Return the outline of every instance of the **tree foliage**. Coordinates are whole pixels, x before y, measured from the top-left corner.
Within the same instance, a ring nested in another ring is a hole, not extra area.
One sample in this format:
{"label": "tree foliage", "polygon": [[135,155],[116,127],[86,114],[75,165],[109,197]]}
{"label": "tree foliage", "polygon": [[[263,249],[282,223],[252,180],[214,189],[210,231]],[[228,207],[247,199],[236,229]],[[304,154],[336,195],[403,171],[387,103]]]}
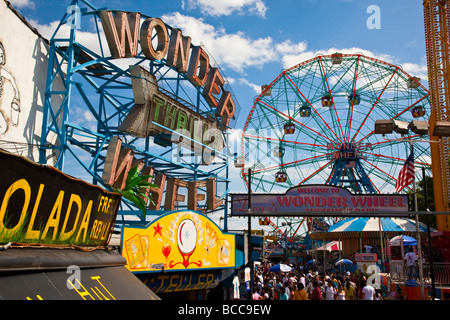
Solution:
{"label": "tree foliage", "polygon": [[148,175],[139,175],[139,171],[137,166],[133,166],[130,170],[127,177],[125,186],[122,190],[118,188],[114,188],[114,192],[121,194],[124,198],[135,204],[143,213],[146,217],[146,208],[147,198],[153,205],[154,203],[152,198],[148,196],[148,189],[152,187],[160,187],[148,181],[148,180],[154,176]]}
{"label": "tree foliage", "polygon": [[[426,177],[424,182],[422,178],[416,185],[417,201],[418,207],[418,211],[427,211],[427,208],[431,211],[435,211],[435,204],[433,184],[433,177]],[[410,211],[415,211],[414,202],[414,197],[412,191],[408,191],[409,199],[409,207]],[[436,220],[435,216],[429,216],[430,223],[430,227],[436,228]],[[419,214],[419,221],[426,223],[425,222],[425,217]],[[426,206],[425,196],[427,198],[428,204],[428,208]],[[426,184],[426,196],[425,193],[425,182]]]}

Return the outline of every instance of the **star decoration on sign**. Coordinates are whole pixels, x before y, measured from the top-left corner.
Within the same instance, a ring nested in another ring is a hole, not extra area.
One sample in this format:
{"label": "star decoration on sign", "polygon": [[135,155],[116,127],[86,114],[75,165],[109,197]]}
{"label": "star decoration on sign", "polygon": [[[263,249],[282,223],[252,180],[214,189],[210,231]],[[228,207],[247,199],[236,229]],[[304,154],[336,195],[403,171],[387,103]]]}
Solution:
{"label": "star decoration on sign", "polygon": [[159,221],[157,225],[158,226],[153,227],[155,231],[154,236],[154,237],[158,234],[160,234],[162,237],[162,232],[161,232],[163,228],[163,227],[159,225]]}

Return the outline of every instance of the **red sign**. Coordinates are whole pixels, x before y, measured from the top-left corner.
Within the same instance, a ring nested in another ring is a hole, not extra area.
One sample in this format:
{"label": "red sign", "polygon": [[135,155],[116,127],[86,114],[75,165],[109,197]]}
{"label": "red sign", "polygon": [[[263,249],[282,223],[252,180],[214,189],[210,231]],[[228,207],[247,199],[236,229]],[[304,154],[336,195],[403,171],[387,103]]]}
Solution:
{"label": "red sign", "polygon": [[355,254],[355,261],[358,262],[377,262],[377,254]]}
{"label": "red sign", "polygon": [[[297,186],[290,189],[284,194],[251,194],[252,208],[252,214],[259,216],[280,216],[278,215],[301,216],[316,215],[315,212],[324,213],[328,212],[349,213],[353,212],[362,213],[379,213],[383,212],[408,213],[408,195],[359,194],[353,194],[344,188],[326,185],[307,185],[303,186]],[[231,194],[232,198],[231,213],[236,216],[248,215],[248,194]]]}

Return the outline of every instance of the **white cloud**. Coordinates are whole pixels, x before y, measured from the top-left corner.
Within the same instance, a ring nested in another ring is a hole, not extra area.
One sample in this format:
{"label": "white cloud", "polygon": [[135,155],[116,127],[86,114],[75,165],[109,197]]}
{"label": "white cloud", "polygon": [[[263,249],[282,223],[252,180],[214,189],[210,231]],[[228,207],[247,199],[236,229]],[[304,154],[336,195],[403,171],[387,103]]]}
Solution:
{"label": "white cloud", "polygon": [[[423,80],[427,81],[427,71],[426,60],[419,64],[400,61],[390,55],[377,53],[357,47],[347,48],[331,48],[323,50],[309,50],[306,41],[295,42],[288,40],[277,43],[270,37],[253,39],[241,32],[229,33],[223,28],[214,26],[203,21],[205,20],[184,15],[175,11],[160,18],[169,25],[180,28],[183,34],[192,38],[192,43],[196,45],[202,44],[209,53],[211,65],[220,67],[224,69],[230,69],[244,76],[238,80],[239,84],[249,86],[255,93],[260,94],[260,84],[251,83],[245,79],[245,73],[248,68],[262,68],[268,63],[281,63],[283,69],[290,68],[302,62],[315,57],[320,54],[326,55],[338,52],[355,54],[359,53],[401,66],[410,75],[419,77]],[[100,53],[100,47],[96,33],[86,31],[82,30],[77,30],[77,41],[96,53]],[[37,21],[31,20],[30,22],[45,38],[50,39],[59,23],[59,20],[46,25],[40,25]],[[63,25],[58,35],[60,37],[67,36],[70,30],[69,26]],[[110,53],[105,37],[101,34],[103,49],[106,56]],[[125,59],[118,59],[115,63],[120,66],[125,68],[131,63]],[[235,5],[245,2],[236,0]],[[255,2],[248,0],[246,4]],[[235,79],[227,79],[232,83]],[[82,24],[89,22],[83,20]]]}
{"label": "white cloud", "polygon": [[287,40],[281,43],[280,43],[275,46],[277,52],[281,54],[298,54],[305,51],[307,49],[307,45],[306,42],[292,43],[292,41],[291,40]]}
{"label": "white cloud", "polygon": [[404,71],[405,71],[412,76],[414,76],[418,77],[422,80],[427,81],[428,79],[428,74],[427,65],[421,65],[413,63],[403,63],[401,66]]}
{"label": "white cloud", "polygon": [[247,86],[251,88],[255,93],[259,95],[261,92],[261,85],[255,84],[254,84],[250,82],[246,79],[244,78],[240,78],[239,81],[239,83]]}
{"label": "white cloud", "polygon": [[243,73],[245,68],[252,67],[262,67],[263,64],[276,60],[277,56],[273,49],[273,40],[269,37],[254,40],[246,36],[241,32],[230,34],[226,33],[226,30],[222,28],[217,29],[213,26],[204,22],[203,20],[181,14],[177,12],[162,17],[163,21],[174,27],[178,27],[183,30],[183,34],[191,37],[193,43],[197,45],[202,43],[211,54],[211,56],[217,60],[222,67],[227,67],[238,72]]}
{"label": "white cloud", "polygon": [[13,7],[18,8],[25,8],[27,7],[33,9],[35,8],[35,5],[33,1],[27,0],[9,0]]}
{"label": "white cloud", "polygon": [[[393,62],[393,59],[390,55],[384,54],[375,53],[371,51],[356,47],[339,49],[335,48],[331,48],[324,50],[306,51],[306,45],[304,46],[304,50],[300,51],[302,48],[301,43],[299,44],[294,44],[287,48],[283,48],[285,54],[282,55],[283,68],[289,68],[294,66],[301,62],[306,61],[315,57],[319,55],[329,55],[338,52],[346,54],[353,54],[360,53],[366,56],[373,57],[386,62]],[[295,53],[295,48],[299,49],[299,53]],[[289,41],[286,42],[289,44]]]}
{"label": "white cloud", "polygon": [[359,53],[369,57],[371,57],[399,66],[406,72],[412,76],[418,77],[425,81],[428,79],[427,67],[426,63],[419,64],[407,62],[403,62],[399,59],[388,54],[378,53],[368,50],[356,47],[348,48],[331,48],[324,50],[307,51],[307,46],[305,42],[293,43],[289,40],[276,45],[276,51],[280,54],[282,63],[284,69],[290,68],[300,63],[308,60],[320,55],[329,55],[338,52],[346,54],[354,54]]}
{"label": "white cloud", "polygon": [[[87,31],[77,30],[76,34],[76,38],[77,42],[83,45],[87,48],[96,53],[99,54],[101,53],[100,45],[99,43],[97,34],[92,32]],[[59,24],[59,21],[55,21],[50,23],[46,25],[41,25],[35,20],[29,20],[30,24],[37,29],[42,36],[47,39],[50,40]],[[68,38],[70,34],[70,26],[66,24],[61,26],[56,35],[59,38]],[[109,49],[106,40],[100,25],[100,30],[101,34],[100,38],[102,42],[102,46],[105,56],[109,56]],[[82,24],[87,22],[88,21],[83,21]],[[81,27],[83,28],[83,24]]]}
{"label": "white cloud", "polygon": [[[217,0],[213,1],[207,0],[188,0],[187,3],[188,7],[194,9],[199,8],[204,15],[219,16],[224,15],[228,16],[236,12],[239,14],[249,13],[254,14],[261,17],[265,17],[265,13],[267,9],[265,3],[261,0]],[[183,9],[186,4],[183,0]]]}
{"label": "white cloud", "polygon": [[[271,37],[252,39],[241,32],[231,33],[227,33],[224,28],[217,28],[212,25],[205,23],[203,19],[199,19],[176,12],[162,17],[163,20],[170,25],[178,27],[183,30],[183,34],[191,37],[194,44],[203,44],[210,54],[210,58],[217,60],[218,64],[224,68],[228,68],[245,75],[246,68],[261,68],[268,63],[281,61],[283,69],[289,68],[319,55],[328,55],[337,52],[348,54],[360,53],[366,56],[373,57],[389,63],[397,65],[401,64],[402,68],[413,76],[417,76],[424,80],[427,80],[427,69],[426,64],[403,63],[397,59],[388,54],[378,53],[368,50],[356,47],[346,48],[331,48],[323,50],[309,50],[306,41],[295,42],[288,40],[279,43],[275,43]],[[238,82],[244,85],[250,86],[255,92],[260,93],[259,85],[246,82],[241,78]]]}

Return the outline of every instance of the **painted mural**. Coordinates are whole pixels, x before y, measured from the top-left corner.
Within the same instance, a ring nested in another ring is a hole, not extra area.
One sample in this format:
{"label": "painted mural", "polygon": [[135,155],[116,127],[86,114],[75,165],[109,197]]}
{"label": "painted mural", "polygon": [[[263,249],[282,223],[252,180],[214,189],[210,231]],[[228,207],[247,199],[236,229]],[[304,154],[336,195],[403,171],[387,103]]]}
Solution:
{"label": "painted mural", "polygon": [[18,87],[14,76],[11,71],[9,71],[6,65],[6,54],[5,49],[2,43],[0,41],[0,136],[7,132],[10,126],[17,127],[19,123],[20,103],[20,95]]}
{"label": "painted mural", "polygon": [[[39,158],[40,144],[55,145],[57,134],[52,129],[45,142],[41,140],[42,125],[44,117],[43,106],[44,106],[48,67],[49,47],[48,41],[16,11],[8,1],[0,1],[0,149],[23,156],[30,160],[37,162]],[[65,87],[60,74],[55,77],[53,90],[58,93],[51,97],[55,119],[58,123],[62,120],[63,110],[59,108],[64,100],[64,91]],[[45,153],[48,165],[54,165],[58,152],[46,148]]]}

